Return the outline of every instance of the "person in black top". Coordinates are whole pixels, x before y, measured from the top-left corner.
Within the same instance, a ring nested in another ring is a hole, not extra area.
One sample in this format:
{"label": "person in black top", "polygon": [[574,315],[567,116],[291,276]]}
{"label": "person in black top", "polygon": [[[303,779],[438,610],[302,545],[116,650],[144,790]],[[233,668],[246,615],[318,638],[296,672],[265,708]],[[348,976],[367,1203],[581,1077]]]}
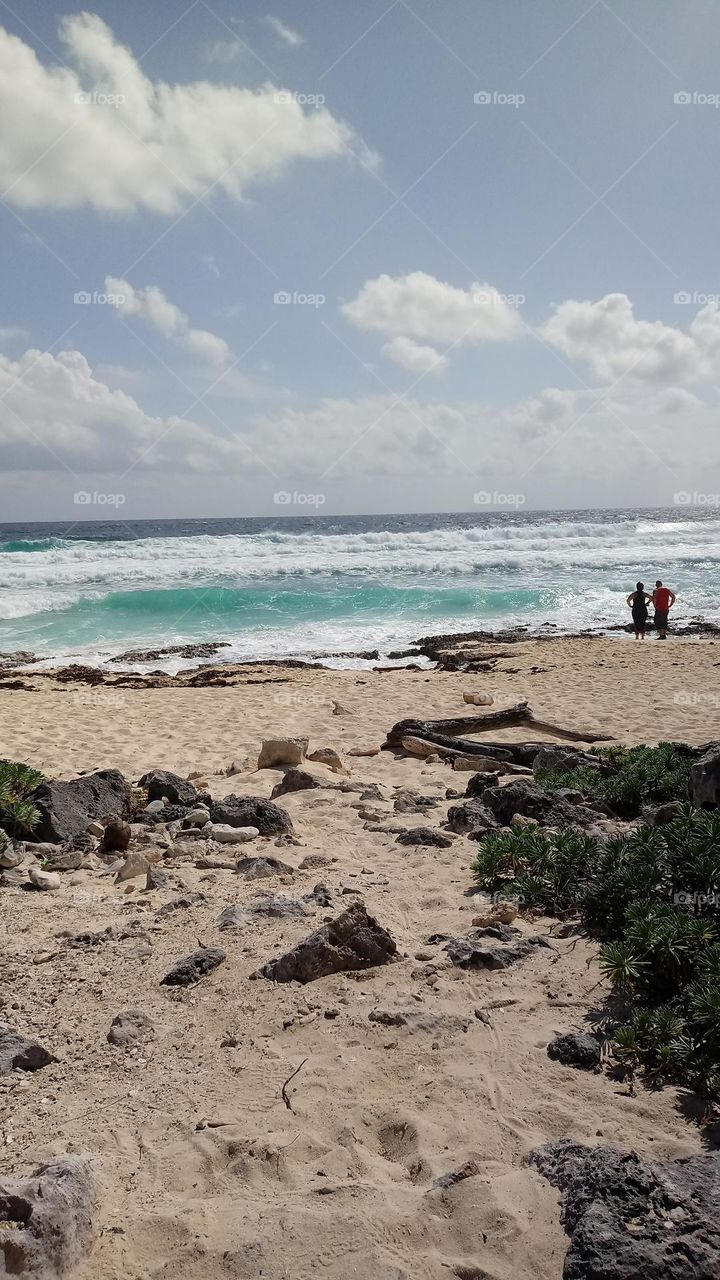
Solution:
{"label": "person in black top", "polygon": [[631,608],[635,635],[635,639],[644,639],[648,616],[648,603],[652,600],[652,596],[645,592],[643,582],[637,582],[635,591],[630,593],[627,598],[627,605]]}

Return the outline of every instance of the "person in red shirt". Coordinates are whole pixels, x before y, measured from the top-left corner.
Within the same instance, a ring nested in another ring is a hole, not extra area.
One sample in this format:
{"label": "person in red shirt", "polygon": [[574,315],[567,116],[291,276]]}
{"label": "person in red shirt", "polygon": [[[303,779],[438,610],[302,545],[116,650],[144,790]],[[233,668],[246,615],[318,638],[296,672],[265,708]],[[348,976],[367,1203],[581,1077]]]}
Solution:
{"label": "person in red shirt", "polygon": [[658,632],[658,638],[663,639],[667,638],[668,616],[669,609],[675,604],[676,596],[669,588],[664,586],[661,580],[657,580],[652,598],[654,609],[654,621],[655,627]]}

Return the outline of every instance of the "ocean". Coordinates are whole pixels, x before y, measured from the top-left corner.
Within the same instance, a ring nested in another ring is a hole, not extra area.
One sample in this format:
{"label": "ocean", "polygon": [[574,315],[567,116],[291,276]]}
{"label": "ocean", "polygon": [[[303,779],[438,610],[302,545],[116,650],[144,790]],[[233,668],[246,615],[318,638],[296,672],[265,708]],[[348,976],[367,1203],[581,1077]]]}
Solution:
{"label": "ocean", "polygon": [[[678,593],[675,617],[720,621],[720,517],[700,508],[670,510],[529,512],[465,514],[103,522],[74,524],[0,524],[0,651],[30,650],[44,659],[100,664],[125,650],[201,641],[229,641],[221,659],[300,657],[374,649],[386,653],[426,634],[467,629],[497,630],[519,624],[566,633],[629,621],[625,598],[639,578],[648,586],[659,576]],[[169,660],[149,666],[175,670],[189,663]],[[335,665],[363,666],[363,660],[338,656]]]}

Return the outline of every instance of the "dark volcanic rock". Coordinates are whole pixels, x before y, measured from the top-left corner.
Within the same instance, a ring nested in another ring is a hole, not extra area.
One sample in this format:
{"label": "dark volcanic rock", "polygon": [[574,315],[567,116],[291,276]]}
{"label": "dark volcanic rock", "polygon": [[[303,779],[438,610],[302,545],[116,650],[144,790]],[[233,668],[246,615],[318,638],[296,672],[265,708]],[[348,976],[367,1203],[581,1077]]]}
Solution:
{"label": "dark volcanic rock", "polygon": [[650,806],[643,808],[641,816],[644,822],[648,825],[656,827],[667,825],[681,815],[683,807],[681,801],[670,801],[656,807]]}
{"label": "dark volcanic rock", "polygon": [[474,799],[468,802],[450,806],[447,817],[448,825],[452,831],[461,834],[467,834],[482,833],[495,829],[497,824],[493,815],[485,806]]}
{"label": "dark volcanic rock", "polygon": [[79,869],[82,865],[84,854],[80,849],[65,846],[43,851],[43,869],[49,871],[70,871]]}
{"label": "dark volcanic rock", "polygon": [[535,819],[543,826],[578,825],[585,812],[578,806],[563,800],[554,794],[546,792],[531,779],[519,778],[503,786],[488,788],[482,795],[483,805],[487,807],[500,825],[510,825],[513,816],[517,814]]}
{"label": "dark volcanic rock", "polygon": [[178,910],[188,909],[206,902],[207,898],[205,894],[201,892],[191,892],[186,895],[172,900],[158,909],[155,915],[155,919],[159,921],[172,915]]}
{"label": "dark volcanic rock", "polygon": [[402,791],[394,800],[394,811],[398,813],[422,813],[425,809],[436,807],[438,803],[437,798],[410,791]]}
{"label": "dark volcanic rock", "polygon": [[712,808],[720,806],[720,744],[712,744],[709,750],[691,767],[691,790],[693,803],[699,807]]}
{"label": "dark volcanic rock", "polygon": [[529,1161],[563,1194],[563,1222],[571,1240],[563,1271],[564,1280],[716,1280],[720,1272],[720,1152],[677,1160],[652,1163],[607,1147],[589,1148],[566,1139],[537,1148]]}
{"label": "dark volcanic rock", "polygon": [[34,1072],[58,1060],[40,1044],[23,1036],[6,1024],[0,1024],[0,1075],[5,1075],[16,1069]]}
{"label": "dark volcanic rock", "polygon": [[601,1058],[601,1050],[599,1042],[595,1036],[589,1033],[570,1033],[559,1035],[547,1045],[547,1051],[548,1057],[565,1065],[571,1066],[584,1070],[594,1070],[600,1066]]}
{"label": "dark volcanic rock", "polygon": [[276,784],[271,793],[271,800],[291,792],[320,788],[323,784],[309,772],[295,767],[287,769],[281,781]]}
{"label": "dark volcanic rock", "polygon": [[109,662],[116,664],[125,662],[142,663],[158,661],[164,657],[200,658],[214,656],[222,647],[231,647],[229,642],[200,642],[183,645],[168,646],[164,648],[128,651],[110,658]]}
{"label": "dark volcanic rock", "polygon": [[25,1180],[3,1178],[0,1183],[0,1275],[17,1276],[27,1280],[59,1280],[75,1268],[90,1250],[94,1239],[93,1219],[99,1200],[97,1183],[90,1162],[80,1156],[64,1156],[39,1167]]}
{"label": "dark volcanic rock", "polygon": [[468,798],[474,798],[481,797],[485,791],[489,788],[497,785],[498,777],[498,773],[487,773],[479,772],[471,776],[468,781],[464,795]]}
{"label": "dark volcanic rock", "polygon": [[289,952],[275,960],[270,961],[259,971],[259,975],[279,982],[297,981],[303,984],[332,973],[370,968],[387,962],[397,951],[396,945],[390,934],[371,917],[362,903],[357,903],[334,920],[312,933]]}
{"label": "dark volcanic rock", "polygon": [[252,796],[238,796],[231,793],[222,800],[214,801],[211,807],[210,816],[212,822],[236,827],[253,826],[257,828],[261,835],[270,835],[292,833],[293,828],[290,816],[285,810],[271,801]]}
{"label": "dark volcanic rock", "polygon": [[66,782],[54,781],[40,784],[31,797],[41,816],[32,834],[32,841],[58,843],[70,840],[85,833],[91,820],[108,821],[112,816],[127,819],[132,815],[132,787],[118,770],[104,770]]}
{"label": "dark volcanic rock", "polygon": [[480,1172],[480,1166],[476,1160],[469,1160],[459,1167],[440,1176],[433,1181],[433,1189],[446,1190],[471,1177],[477,1176]]}
{"label": "dark volcanic rock", "polygon": [[446,848],[451,846],[453,842],[449,837],[440,832],[427,827],[419,827],[404,831],[397,838],[396,843],[406,846],[430,846],[440,848]]}
{"label": "dark volcanic rock", "polygon": [[211,972],[226,960],[226,953],[218,947],[203,947],[180,961],[170,970],[162,980],[161,985],[177,985],[184,986],[194,984],[202,977]]}
{"label": "dark volcanic rock", "polygon": [[491,945],[478,940],[459,938],[449,940],[443,949],[455,966],[464,969],[481,969],[498,970],[506,968],[529,955],[535,949],[529,939],[522,939],[506,944]]}
{"label": "dark volcanic rock", "polygon": [[160,770],[153,770],[143,776],[138,784],[147,791],[149,802],[166,799],[170,805],[179,805],[184,807],[193,806],[198,802],[198,791],[192,783],[171,772]]}

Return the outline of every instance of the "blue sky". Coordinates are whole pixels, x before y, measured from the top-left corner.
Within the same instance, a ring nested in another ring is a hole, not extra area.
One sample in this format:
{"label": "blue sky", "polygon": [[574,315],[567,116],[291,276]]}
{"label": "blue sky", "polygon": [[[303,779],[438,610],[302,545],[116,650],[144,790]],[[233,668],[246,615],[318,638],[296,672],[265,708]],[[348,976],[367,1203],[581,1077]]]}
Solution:
{"label": "blue sky", "polygon": [[[95,3],[84,14],[31,0],[16,8],[0,1],[2,290],[0,305],[0,491],[4,519],[101,517],[114,497],[126,516],[294,513],[314,495],[324,511],[463,510],[509,495],[524,506],[670,505],[720,489],[716,434],[720,328],[716,225],[720,86],[717,6],[708,2],[479,0],[280,3]],[[117,301],[75,302],[76,293]]]}

